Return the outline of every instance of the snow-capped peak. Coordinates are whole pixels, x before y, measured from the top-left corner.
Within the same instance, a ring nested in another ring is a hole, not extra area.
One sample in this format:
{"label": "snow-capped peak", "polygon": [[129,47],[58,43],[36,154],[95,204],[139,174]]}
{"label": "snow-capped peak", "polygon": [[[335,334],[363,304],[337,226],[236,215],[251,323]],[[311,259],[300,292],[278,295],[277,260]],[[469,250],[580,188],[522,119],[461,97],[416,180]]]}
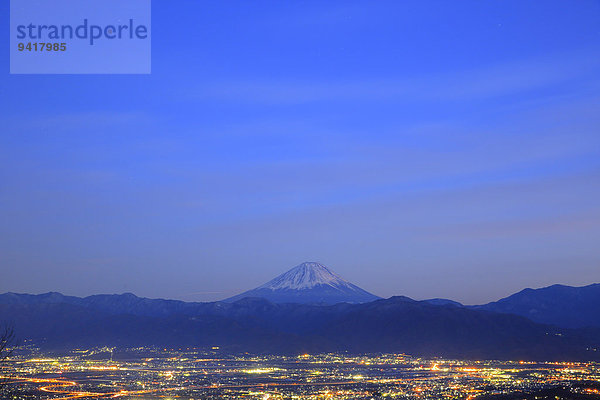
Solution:
{"label": "snow-capped peak", "polygon": [[327,285],[334,288],[347,287],[352,287],[353,285],[346,281],[323,265],[316,262],[304,262],[261,286],[256,289],[269,289],[273,290],[284,289],[309,289],[319,285]]}
{"label": "snow-capped peak", "polygon": [[259,287],[229,298],[224,301],[233,302],[249,297],[262,298],[275,303],[335,304],[344,302],[349,303],[362,303],[377,300],[378,297],[345,280],[321,264],[314,262],[306,262],[297,266]]}

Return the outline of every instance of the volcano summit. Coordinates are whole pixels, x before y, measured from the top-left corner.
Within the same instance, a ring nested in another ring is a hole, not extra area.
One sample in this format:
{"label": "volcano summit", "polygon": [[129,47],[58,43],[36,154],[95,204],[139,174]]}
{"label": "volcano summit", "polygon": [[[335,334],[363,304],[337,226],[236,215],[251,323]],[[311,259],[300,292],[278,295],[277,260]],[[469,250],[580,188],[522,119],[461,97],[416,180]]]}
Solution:
{"label": "volcano summit", "polygon": [[236,301],[246,297],[260,297],[275,303],[299,303],[322,304],[334,304],[343,302],[352,303],[366,303],[380,298],[345,280],[321,264],[314,262],[305,262],[280,275],[268,282],[256,288],[224,300],[230,302]]}

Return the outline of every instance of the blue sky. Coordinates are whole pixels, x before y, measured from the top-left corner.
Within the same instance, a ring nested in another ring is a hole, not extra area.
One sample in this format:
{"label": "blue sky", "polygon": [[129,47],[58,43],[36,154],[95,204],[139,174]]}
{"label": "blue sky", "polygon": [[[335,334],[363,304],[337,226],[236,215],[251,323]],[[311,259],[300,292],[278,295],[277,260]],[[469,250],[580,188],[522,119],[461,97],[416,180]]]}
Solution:
{"label": "blue sky", "polygon": [[[129,292],[148,297],[215,300],[249,289],[304,261],[320,261],[349,280],[380,296],[405,295],[415,298],[445,297],[468,303],[488,302],[521,289],[559,283],[581,285],[600,281],[600,3],[593,1],[241,1],[153,0],[152,5],[152,75],[8,75],[8,48],[0,52],[0,263],[3,272],[0,291],[40,293],[53,290],[75,295]],[[8,1],[0,5],[1,20],[8,21]],[[1,42],[8,46],[8,31],[0,31]]]}

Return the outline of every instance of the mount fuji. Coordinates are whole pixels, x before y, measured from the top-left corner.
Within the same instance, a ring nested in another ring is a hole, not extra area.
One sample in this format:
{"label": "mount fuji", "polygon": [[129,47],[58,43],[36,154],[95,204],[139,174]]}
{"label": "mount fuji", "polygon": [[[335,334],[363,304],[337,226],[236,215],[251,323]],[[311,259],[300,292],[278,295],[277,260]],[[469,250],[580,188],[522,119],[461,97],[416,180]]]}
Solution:
{"label": "mount fuji", "polygon": [[275,303],[335,304],[344,302],[349,303],[366,303],[380,298],[345,280],[321,264],[314,262],[304,262],[264,284],[256,288],[224,300],[230,303],[248,297],[259,297]]}

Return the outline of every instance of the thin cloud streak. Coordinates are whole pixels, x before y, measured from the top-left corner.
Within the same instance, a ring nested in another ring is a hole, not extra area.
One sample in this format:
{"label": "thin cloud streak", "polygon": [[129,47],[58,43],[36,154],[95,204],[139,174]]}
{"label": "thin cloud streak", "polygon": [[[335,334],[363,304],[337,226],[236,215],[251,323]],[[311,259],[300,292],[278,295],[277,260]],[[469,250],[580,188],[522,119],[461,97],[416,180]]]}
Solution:
{"label": "thin cloud streak", "polygon": [[316,84],[312,81],[277,81],[261,80],[230,82],[203,86],[194,92],[197,97],[225,101],[260,103],[278,105],[300,104],[313,102],[350,101],[374,101],[399,99],[410,102],[469,101],[482,100],[532,91],[553,85],[591,78],[594,71],[600,64],[600,58],[595,51],[587,53],[562,55],[560,62],[543,60],[527,60],[492,66],[476,70],[458,71],[451,74],[430,76],[416,76],[410,79],[362,80],[351,80],[336,82],[330,80]]}

